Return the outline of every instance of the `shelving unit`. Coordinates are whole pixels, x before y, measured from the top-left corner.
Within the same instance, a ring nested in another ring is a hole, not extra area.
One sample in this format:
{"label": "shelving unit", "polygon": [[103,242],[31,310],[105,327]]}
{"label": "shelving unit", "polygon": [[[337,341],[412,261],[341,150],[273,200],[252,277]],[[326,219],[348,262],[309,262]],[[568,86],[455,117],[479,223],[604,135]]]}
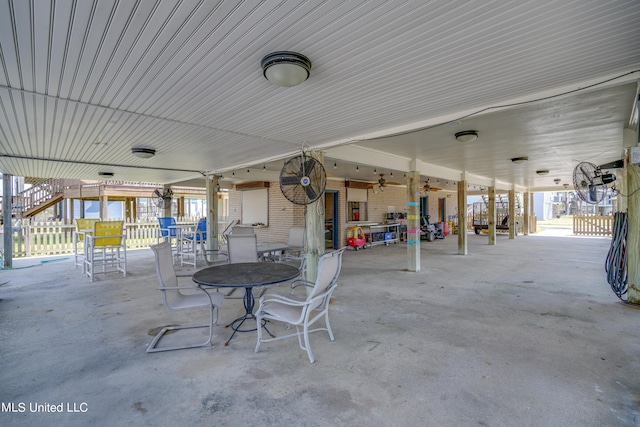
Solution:
{"label": "shelving unit", "polygon": [[400,223],[389,223],[387,224],[382,224],[370,225],[364,226],[369,229],[369,233],[366,233],[369,247],[382,244],[387,245],[391,243],[397,244],[400,239],[399,229]]}

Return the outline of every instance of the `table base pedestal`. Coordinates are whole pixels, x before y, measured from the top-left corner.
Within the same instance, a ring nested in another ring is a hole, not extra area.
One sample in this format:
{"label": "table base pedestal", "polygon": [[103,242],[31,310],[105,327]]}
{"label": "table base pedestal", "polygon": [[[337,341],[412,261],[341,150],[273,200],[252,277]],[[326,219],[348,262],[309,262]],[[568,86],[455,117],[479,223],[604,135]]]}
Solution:
{"label": "table base pedestal", "polygon": [[[250,319],[257,322],[257,318],[253,313],[255,302],[251,287],[245,287],[245,295],[243,299],[245,310],[245,314],[230,323],[224,327],[227,328],[232,327],[233,332],[225,344],[225,346],[228,346],[230,342],[237,332],[251,332],[257,330],[258,324],[256,328],[246,329],[240,329],[246,320]],[[272,337],[276,337],[266,328],[266,319],[263,319],[260,326]]]}

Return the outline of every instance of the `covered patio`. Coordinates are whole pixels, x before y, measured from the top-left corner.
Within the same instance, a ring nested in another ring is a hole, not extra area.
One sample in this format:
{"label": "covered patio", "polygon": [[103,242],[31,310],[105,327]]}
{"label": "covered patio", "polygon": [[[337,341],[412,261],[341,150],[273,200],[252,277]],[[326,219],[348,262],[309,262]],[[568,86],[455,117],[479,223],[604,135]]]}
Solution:
{"label": "covered patio", "polygon": [[[458,257],[455,237],[421,245],[422,271],[406,272],[406,243],[345,253],[342,272],[329,313],[336,338],[332,343],[322,331],[310,337],[316,360],[312,366],[294,339],[267,344],[254,354],[256,332],[240,334],[226,348],[222,344],[231,332],[223,326],[216,327],[213,347],[149,354],[144,352],[154,333],[164,325],[202,322],[207,311],[174,313],[163,308],[150,249],[130,250],[128,276],[106,274],[90,284],[69,258],[15,260],[14,269],[0,272],[0,332],[2,373],[2,425],[148,425],[283,426],[364,425],[445,426],[483,425],[500,426],[539,426],[637,425],[640,415],[637,373],[640,368],[640,332],[635,321],[638,308],[621,303],[607,286],[603,267],[610,239],[555,236],[542,233],[514,240],[500,234],[494,247],[478,236],[469,236],[470,255]],[[223,325],[243,311],[241,300],[224,300],[219,324]],[[30,411],[46,404],[63,407],[63,413]],[[286,284],[268,290],[286,294]],[[276,335],[285,331],[278,325],[269,325]]]}

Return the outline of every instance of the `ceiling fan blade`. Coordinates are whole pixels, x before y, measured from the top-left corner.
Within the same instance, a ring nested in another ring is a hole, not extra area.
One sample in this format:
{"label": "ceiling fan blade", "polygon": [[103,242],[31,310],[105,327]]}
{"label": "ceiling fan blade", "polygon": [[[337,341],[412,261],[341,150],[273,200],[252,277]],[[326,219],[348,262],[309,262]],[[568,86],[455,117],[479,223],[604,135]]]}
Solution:
{"label": "ceiling fan blade", "polygon": [[303,187],[307,196],[310,201],[314,201],[317,197],[318,195],[314,188],[313,189],[313,185],[308,185],[304,187]]}
{"label": "ceiling fan blade", "polygon": [[159,189],[156,188],[153,193],[154,196],[158,197],[162,197],[162,193],[160,193]]}
{"label": "ceiling fan blade", "polygon": [[280,185],[285,186],[292,186],[300,184],[300,177],[295,175],[290,175],[292,176],[284,176],[280,177]]}
{"label": "ceiling fan blade", "polygon": [[313,158],[309,158],[309,159],[305,161],[302,165],[301,172],[304,176],[310,176],[314,171],[318,162]]}

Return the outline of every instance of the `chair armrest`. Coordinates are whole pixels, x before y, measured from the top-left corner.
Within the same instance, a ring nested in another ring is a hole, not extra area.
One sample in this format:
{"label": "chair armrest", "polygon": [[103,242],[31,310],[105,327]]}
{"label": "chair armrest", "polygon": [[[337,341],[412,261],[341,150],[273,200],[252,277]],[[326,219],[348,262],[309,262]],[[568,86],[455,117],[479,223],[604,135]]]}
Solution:
{"label": "chair armrest", "polygon": [[264,294],[260,299],[260,307],[265,303],[270,302],[276,302],[281,303],[286,305],[297,306],[303,306],[307,304],[306,300],[301,301],[296,299],[295,300],[283,295],[275,294]]}
{"label": "chair armrest", "polygon": [[192,289],[197,289],[207,292],[199,286],[175,286],[173,287],[160,287],[156,289],[161,290],[173,290]]}
{"label": "chair armrest", "polygon": [[[207,266],[211,266],[223,264],[228,264],[229,258],[227,251],[223,249],[209,250],[205,249],[205,262]],[[208,258],[209,254],[213,254],[215,256],[219,258],[219,259],[213,261],[209,261]]]}
{"label": "chair armrest", "polygon": [[291,292],[294,292],[295,288],[300,286],[311,287],[311,288],[315,286],[316,285],[312,282],[308,281],[304,279],[295,279],[291,284]]}
{"label": "chair armrest", "polygon": [[284,251],[282,255],[282,259],[299,260],[306,258],[306,253],[305,253],[301,250],[295,250],[288,249]]}

